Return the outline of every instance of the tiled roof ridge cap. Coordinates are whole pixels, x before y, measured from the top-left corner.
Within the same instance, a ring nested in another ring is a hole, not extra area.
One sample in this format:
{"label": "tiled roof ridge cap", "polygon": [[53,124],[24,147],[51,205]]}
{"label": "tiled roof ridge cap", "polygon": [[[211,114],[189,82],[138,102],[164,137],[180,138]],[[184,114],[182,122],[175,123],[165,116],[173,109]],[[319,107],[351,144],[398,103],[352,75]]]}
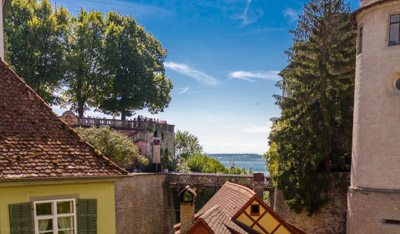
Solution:
{"label": "tiled roof ridge cap", "polygon": [[55,117],[56,121],[60,121],[69,131],[73,131],[75,136],[78,137],[77,141],[81,140],[92,150],[95,155],[97,150],[101,155],[103,160],[107,161],[114,167],[122,173],[126,175],[127,174],[129,173],[120,167],[99,151],[80,136],[77,132],[61,119],[60,119],[58,115],[53,112],[51,107],[26,83],[10,66],[10,65],[1,58],[0,57],[0,62],[2,66],[2,68],[11,72],[17,80],[25,86],[33,96],[46,106],[53,117]]}
{"label": "tiled roof ridge cap", "polygon": [[244,191],[248,192],[252,195],[256,195],[256,193],[254,191],[247,187],[242,185],[230,182],[227,181],[225,184],[227,187],[238,191],[241,192],[244,190]]}
{"label": "tiled roof ridge cap", "polygon": [[223,210],[219,205],[216,205],[214,206],[202,214],[199,218],[204,220],[206,218],[215,211],[218,210],[224,214],[224,216],[228,217]]}

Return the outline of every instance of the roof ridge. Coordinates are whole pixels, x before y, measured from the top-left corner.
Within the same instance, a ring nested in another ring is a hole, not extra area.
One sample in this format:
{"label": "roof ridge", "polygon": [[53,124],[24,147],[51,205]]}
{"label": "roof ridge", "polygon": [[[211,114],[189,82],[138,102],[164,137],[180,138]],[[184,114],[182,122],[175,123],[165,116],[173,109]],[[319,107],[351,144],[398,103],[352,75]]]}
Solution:
{"label": "roof ridge", "polygon": [[242,189],[252,194],[253,195],[257,194],[254,191],[247,187],[239,184],[234,183],[227,181],[225,184],[231,188],[237,190]]}
{"label": "roof ridge", "polygon": [[127,174],[127,172],[116,164],[81,137],[78,133],[65,122],[61,119],[59,117],[56,113],[54,113],[51,107],[45,102],[43,98],[38,95],[17,73],[13,70],[7,62],[0,58],[0,66],[2,71],[7,71],[11,72],[10,78],[15,80],[25,87],[28,92],[28,96],[33,100],[39,100],[40,104],[46,107],[49,114],[53,117],[55,121],[62,123],[62,128],[70,133],[70,135],[74,135],[74,136],[78,142],[83,142],[92,152],[95,156],[100,157],[101,155],[101,159],[105,161],[105,164],[111,167],[112,169],[117,170],[122,174]]}
{"label": "roof ridge", "polygon": [[199,218],[203,219],[206,218],[212,213],[216,210],[220,210],[226,217],[228,217],[223,210],[219,205],[217,205],[213,206],[213,207],[209,209],[200,216]]}

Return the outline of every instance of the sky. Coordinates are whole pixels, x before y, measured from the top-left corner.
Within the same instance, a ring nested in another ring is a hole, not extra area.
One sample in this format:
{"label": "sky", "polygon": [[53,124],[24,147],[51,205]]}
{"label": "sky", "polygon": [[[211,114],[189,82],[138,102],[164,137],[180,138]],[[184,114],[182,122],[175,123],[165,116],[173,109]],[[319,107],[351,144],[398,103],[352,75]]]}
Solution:
{"label": "sky", "polygon": [[[275,84],[279,79],[278,72],[287,66],[287,57],[283,52],[292,46],[292,36],[287,32],[296,28],[297,18],[301,13],[306,0],[287,0],[283,1],[263,0],[206,0],[186,1],[170,0],[166,1],[148,0],[136,1],[130,0],[52,0],[58,5],[62,4],[75,16],[82,7],[88,10],[94,10],[103,12],[114,11],[124,15],[132,15],[138,23],[159,40],[164,48],[168,49],[168,57],[164,64],[167,77],[172,80],[174,88],[171,92],[172,98],[168,108],[162,113],[152,115],[144,109],[136,114],[166,120],[177,129],[190,132],[198,138],[206,153],[253,153],[262,154],[268,150],[268,135],[271,127],[270,118],[280,116],[280,110],[275,104],[275,100],[272,95],[281,93]],[[359,7],[359,0],[347,0],[352,12]],[[103,117],[104,115],[90,111],[86,115]],[[53,110],[59,114],[65,111],[54,105]]]}

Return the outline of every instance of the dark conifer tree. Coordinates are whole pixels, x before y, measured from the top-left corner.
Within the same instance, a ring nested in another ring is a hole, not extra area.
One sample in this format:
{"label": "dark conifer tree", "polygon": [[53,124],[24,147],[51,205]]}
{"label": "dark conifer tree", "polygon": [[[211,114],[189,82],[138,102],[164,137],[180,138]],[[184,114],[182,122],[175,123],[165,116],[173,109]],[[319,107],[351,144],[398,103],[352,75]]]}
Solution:
{"label": "dark conifer tree", "polygon": [[349,21],[350,7],[341,0],[313,0],[304,6],[304,15],[300,16],[296,30],[291,32],[294,36],[293,46],[287,53],[289,57],[289,64],[280,74],[283,79],[276,85],[282,89],[282,96],[276,96],[277,102],[283,112],[280,119],[274,126],[269,138],[270,149],[266,154],[269,169],[277,187],[281,190],[290,208],[298,212],[305,210],[311,215],[330,199],[327,193],[332,175],[338,175],[331,172],[350,171],[352,128],[355,56],[355,44],[356,34]]}

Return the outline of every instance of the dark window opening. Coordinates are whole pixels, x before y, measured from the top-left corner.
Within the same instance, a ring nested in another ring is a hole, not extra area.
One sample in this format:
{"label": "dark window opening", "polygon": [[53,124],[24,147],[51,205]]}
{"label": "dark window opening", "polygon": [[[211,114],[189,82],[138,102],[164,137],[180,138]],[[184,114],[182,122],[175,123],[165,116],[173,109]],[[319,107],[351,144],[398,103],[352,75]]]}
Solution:
{"label": "dark window opening", "polygon": [[390,30],[389,41],[389,45],[398,45],[400,40],[400,15],[394,15],[390,16]]}
{"label": "dark window opening", "polygon": [[358,51],[357,55],[358,54],[362,53],[362,48],[363,32],[363,27],[360,27],[359,29],[358,44],[358,49],[357,53]]}
{"label": "dark window opening", "polygon": [[382,222],[384,224],[389,224],[400,225],[400,220],[395,220],[383,219]]}
{"label": "dark window opening", "polygon": [[397,78],[396,82],[395,80],[395,87],[399,92],[400,90],[400,78]]}
{"label": "dark window opening", "polygon": [[260,214],[259,209],[259,205],[252,205],[251,208],[251,215],[259,215]]}

